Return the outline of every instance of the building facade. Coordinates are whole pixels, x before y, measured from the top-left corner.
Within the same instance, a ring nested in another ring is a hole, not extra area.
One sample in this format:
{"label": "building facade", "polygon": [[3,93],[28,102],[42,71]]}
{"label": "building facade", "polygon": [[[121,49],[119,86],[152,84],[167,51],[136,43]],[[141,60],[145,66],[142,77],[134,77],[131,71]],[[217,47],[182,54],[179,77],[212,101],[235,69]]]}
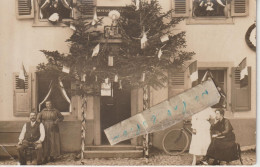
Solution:
{"label": "building facade", "polygon": [[[234,127],[237,140],[242,146],[256,145],[256,53],[246,43],[245,36],[250,26],[256,22],[256,0],[240,0],[222,1],[210,0],[208,6],[206,1],[196,0],[159,0],[164,12],[175,8],[172,17],[184,17],[183,21],[173,29],[173,32],[186,31],[187,51],[194,51],[196,54],[193,59],[197,60],[199,81],[208,69],[220,85],[227,97],[226,114]],[[0,98],[0,144],[16,143],[23,124],[28,118],[28,113],[32,111],[39,112],[39,106],[48,92],[49,81],[47,76],[37,73],[36,66],[42,62],[47,62],[41,50],[57,50],[62,53],[69,53],[68,43],[64,42],[73,34],[72,28],[62,23],[52,24],[47,20],[48,10],[45,6],[45,0],[0,0],[0,24],[0,75],[0,87],[2,91]],[[114,92],[115,97],[88,97],[88,107],[86,115],[86,145],[100,146],[109,144],[102,130],[142,111],[143,107],[143,93],[141,88],[136,90]],[[70,105],[61,95],[55,102],[56,106],[66,118],[60,125],[62,152],[74,152],[80,150],[81,138],[81,101],[79,96],[70,96]],[[73,6],[78,1],[86,4],[86,15],[93,17],[93,11],[97,11],[98,16],[104,17],[102,26],[95,27],[99,30],[104,31],[106,26],[110,26],[112,21],[107,15],[110,10],[115,9],[119,11],[127,4],[131,4],[131,0],[67,0],[67,5],[60,1],[63,20],[70,21],[77,13]],[[181,72],[170,77],[168,86],[159,90],[150,89],[150,106],[157,104],[191,87],[189,72]],[[239,88],[240,71],[237,66],[246,56],[247,60],[249,82],[247,87]],[[29,75],[26,79],[26,89],[21,89],[17,82],[18,75],[22,61]],[[161,148],[161,141],[163,135],[167,130],[152,134],[152,143],[154,147]],[[142,138],[138,137],[125,142],[122,144],[137,146],[142,146]],[[109,42],[116,45],[121,41],[114,39]],[[74,87],[69,83],[64,83],[65,87]],[[177,125],[171,128],[176,128],[181,125]]]}

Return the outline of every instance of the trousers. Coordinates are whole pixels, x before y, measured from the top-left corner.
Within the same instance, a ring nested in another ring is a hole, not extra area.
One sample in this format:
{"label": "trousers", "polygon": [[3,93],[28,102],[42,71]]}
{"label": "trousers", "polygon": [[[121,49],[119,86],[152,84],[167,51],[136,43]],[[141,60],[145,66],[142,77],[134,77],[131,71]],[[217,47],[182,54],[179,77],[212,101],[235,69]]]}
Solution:
{"label": "trousers", "polygon": [[18,156],[19,161],[21,165],[26,165],[26,152],[25,152],[28,147],[30,146],[35,148],[36,153],[36,157],[37,163],[38,165],[42,164],[43,152],[42,148],[42,144],[33,142],[29,142],[26,140],[24,140],[22,144],[17,146]]}

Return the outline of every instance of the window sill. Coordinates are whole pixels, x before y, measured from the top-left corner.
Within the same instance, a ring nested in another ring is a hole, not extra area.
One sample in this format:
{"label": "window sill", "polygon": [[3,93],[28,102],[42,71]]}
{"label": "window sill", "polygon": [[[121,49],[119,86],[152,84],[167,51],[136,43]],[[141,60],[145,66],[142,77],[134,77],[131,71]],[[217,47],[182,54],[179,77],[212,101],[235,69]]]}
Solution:
{"label": "window sill", "polygon": [[186,24],[189,25],[204,24],[212,25],[217,24],[234,24],[233,19],[232,17],[227,17],[229,18],[223,17],[216,17],[210,18],[208,17],[204,18],[206,17],[201,17],[193,18],[195,17],[190,17],[186,19]]}
{"label": "window sill", "polygon": [[[55,24],[50,23],[47,19],[39,20],[37,20],[39,19],[35,20],[32,26],[35,27],[67,27],[69,26],[61,22],[59,22]],[[64,19],[61,21],[66,22],[70,22],[73,20],[71,19]]]}

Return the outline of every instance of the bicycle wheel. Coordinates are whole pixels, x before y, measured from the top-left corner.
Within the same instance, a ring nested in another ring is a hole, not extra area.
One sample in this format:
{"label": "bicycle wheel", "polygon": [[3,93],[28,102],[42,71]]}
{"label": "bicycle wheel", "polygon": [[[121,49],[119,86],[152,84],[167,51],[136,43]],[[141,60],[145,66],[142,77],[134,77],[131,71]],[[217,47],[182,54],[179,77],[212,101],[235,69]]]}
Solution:
{"label": "bicycle wheel", "polygon": [[162,142],[163,150],[164,150],[166,154],[172,155],[174,156],[182,154],[188,147],[189,143],[189,138],[187,134],[184,129],[172,129],[164,135]]}

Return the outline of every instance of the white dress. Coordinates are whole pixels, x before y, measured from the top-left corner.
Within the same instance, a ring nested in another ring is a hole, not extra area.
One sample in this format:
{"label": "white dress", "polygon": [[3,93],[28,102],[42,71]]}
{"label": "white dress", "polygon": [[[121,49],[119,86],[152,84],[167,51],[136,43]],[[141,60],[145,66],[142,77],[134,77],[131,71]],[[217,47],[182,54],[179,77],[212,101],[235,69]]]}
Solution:
{"label": "white dress", "polygon": [[209,120],[211,118],[215,118],[215,113],[213,109],[209,107],[193,115],[192,118],[191,122],[192,124],[192,129],[194,129],[196,130],[196,134],[192,134],[192,138],[189,151],[190,154],[199,155],[206,155],[207,151],[208,148],[211,141],[210,130],[210,125],[211,127]]}

